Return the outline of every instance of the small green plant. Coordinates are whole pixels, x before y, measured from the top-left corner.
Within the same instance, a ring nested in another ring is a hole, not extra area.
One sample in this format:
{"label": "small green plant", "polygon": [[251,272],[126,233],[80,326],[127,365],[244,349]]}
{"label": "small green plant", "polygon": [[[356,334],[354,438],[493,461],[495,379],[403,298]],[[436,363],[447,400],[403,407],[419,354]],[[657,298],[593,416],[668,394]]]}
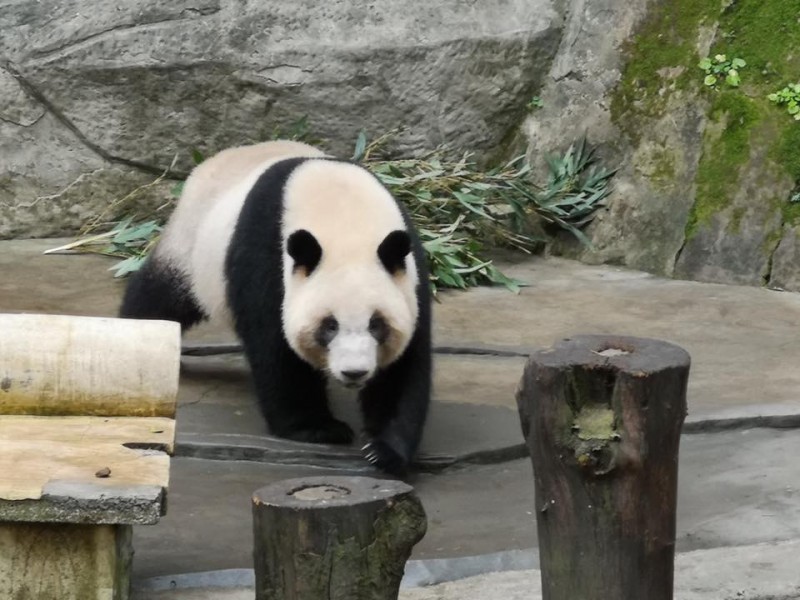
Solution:
{"label": "small green plant", "polygon": [[601,206],[611,191],[609,184],[611,177],[616,173],[616,169],[609,170],[596,164],[597,160],[594,148],[589,148],[585,137],[580,143],[571,145],[562,156],[548,157],[549,174],[547,184],[541,193],[536,196],[540,216],[548,223],[568,231],[586,245],[591,245],[580,230],[594,218],[595,211]]}
{"label": "small green plant", "polygon": [[712,58],[704,58],[697,66],[706,73],[704,80],[704,84],[710,88],[717,89],[721,81],[731,87],[739,87],[741,83],[739,71],[745,67],[747,63],[742,58],[735,58],[729,59],[725,54],[718,54]]}
{"label": "small green plant", "polygon": [[532,112],[544,106],[543,100],[539,96],[535,96],[527,103],[526,107],[529,112]]}
{"label": "small green plant", "polygon": [[800,83],[788,85],[781,90],[768,95],[769,100],[779,106],[786,105],[787,112],[796,120],[800,121]]}

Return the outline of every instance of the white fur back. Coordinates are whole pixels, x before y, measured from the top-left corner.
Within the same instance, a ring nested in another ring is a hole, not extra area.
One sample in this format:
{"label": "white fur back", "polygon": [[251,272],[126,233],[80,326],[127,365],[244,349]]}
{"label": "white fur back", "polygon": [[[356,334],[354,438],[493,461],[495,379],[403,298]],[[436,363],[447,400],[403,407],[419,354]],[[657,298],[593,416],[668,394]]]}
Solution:
{"label": "white fur back", "polygon": [[225,255],[241,209],[247,194],[259,177],[270,165],[279,160],[299,156],[317,157],[324,156],[323,152],[305,143],[281,140],[227,149],[206,160],[194,169],[185,184],[179,201],[165,228],[155,252],[157,256],[189,274],[193,292],[201,306],[212,319],[227,318],[224,270]]}

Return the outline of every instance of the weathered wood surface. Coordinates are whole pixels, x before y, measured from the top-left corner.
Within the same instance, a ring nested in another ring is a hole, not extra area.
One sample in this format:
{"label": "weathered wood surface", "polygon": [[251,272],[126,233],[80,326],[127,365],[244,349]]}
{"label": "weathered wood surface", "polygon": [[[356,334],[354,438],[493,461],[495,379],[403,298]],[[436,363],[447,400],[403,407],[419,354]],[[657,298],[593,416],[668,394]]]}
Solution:
{"label": "weathered wood surface", "polygon": [[180,328],[178,323],[53,315],[15,314],[0,314],[0,414],[120,416],[147,416],[174,417],[179,371],[180,349]]}
{"label": "weathered wood surface", "polygon": [[[174,450],[175,420],[156,417],[60,417],[0,416],[0,520],[53,520],[70,522],[81,521],[135,523],[151,520],[162,512],[163,497],[169,481],[169,454]],[[71,509],[54,512],[47,504],[55,502],[60,495]],[[13,501],[36,500],[42,503],[37,513]],[[93,507],[91,513],[81,514],[82,501]],[[104,501],[110,515],[102,518]]]}
{"label": "weathered wood surface", "polygon": [[531,355],[517,396],[523,432],[530,449],[534,472],[543,600],[617,600],[630,599],[667,600],[672,599],[679,439],[686,410],[686,394],[690,357],[682,348],[663,342],[638,338],[606,336],[578,336]]}
{"label": "weathered wood surface", "polygon": [[128,600],[130,583],[129,577],[132,554],[131,526],[91,526],[77,525],[0,523],[0,598],[11,600]]}
{"label": "weathered wood surface", "polygon": [[425,535],[426,517],[422,506],[411,487],[401,482],[360,477],[313,477],[283,481],[258,490],[253,497],[256,588],[256,600],[396,600],[405,565],[413,547]]}

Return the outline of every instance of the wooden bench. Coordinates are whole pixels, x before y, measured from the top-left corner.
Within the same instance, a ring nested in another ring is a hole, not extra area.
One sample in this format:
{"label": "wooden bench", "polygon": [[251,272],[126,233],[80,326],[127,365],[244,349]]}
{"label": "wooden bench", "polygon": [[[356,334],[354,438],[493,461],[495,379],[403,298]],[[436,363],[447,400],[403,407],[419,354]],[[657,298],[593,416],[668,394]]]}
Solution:
{"label": "wooden bench", "polygon": [[132,525],[155,524],[165,512],[170,458],[173,449],[180,350],[180,326],[168,322],[21,314],[0,316],[0,598],[18,600],[126,600],[130,595],[131,537]]}

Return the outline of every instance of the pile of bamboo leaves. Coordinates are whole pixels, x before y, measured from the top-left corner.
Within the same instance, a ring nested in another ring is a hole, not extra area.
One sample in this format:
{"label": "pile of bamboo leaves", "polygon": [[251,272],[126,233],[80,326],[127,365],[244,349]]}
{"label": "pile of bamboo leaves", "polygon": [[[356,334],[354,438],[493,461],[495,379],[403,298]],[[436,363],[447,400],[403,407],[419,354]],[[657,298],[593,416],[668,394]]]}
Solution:
{"label": "pile of bamboo leaves", "polygon": [[[545,185],[534,185],[525,156],[520,156],[499,167],[486,170],[479,169],[468,152],[456,161],[440,150],[418,158],[388,159],[379,157],[381,149],[394,132],[385,135],[368,144],[363,131],[358,137],[353,158],[374,173],[408,210],[419,232],[428,257],[433,290],[499,284],[516,291],[521,283],[506,276],[486,257],[491,248],[511,248],[530,253],[545,241],[545,231],[556,228],[569,231],[585,244],[589,243],[581,231],[610,193],[609,181],[615,172],[595,165],[594,151],[584,141],[572,145],[562,156],[548,158],[549,174]],[[97,234],[103,220],[100,215],[88,223],[78,241],[47,252],[95,252],[122,258],[112,269],[118,278],[138,269],[155,243],[171,207],[171,203],[141,220],[131,216],[117,223],[106,224],[107,231]],[[121,200],[110,205],[119,215]],[[196,150],[192,155],[196,164],[203,158]],[[174,195],[181,191],[178,183]]]}

